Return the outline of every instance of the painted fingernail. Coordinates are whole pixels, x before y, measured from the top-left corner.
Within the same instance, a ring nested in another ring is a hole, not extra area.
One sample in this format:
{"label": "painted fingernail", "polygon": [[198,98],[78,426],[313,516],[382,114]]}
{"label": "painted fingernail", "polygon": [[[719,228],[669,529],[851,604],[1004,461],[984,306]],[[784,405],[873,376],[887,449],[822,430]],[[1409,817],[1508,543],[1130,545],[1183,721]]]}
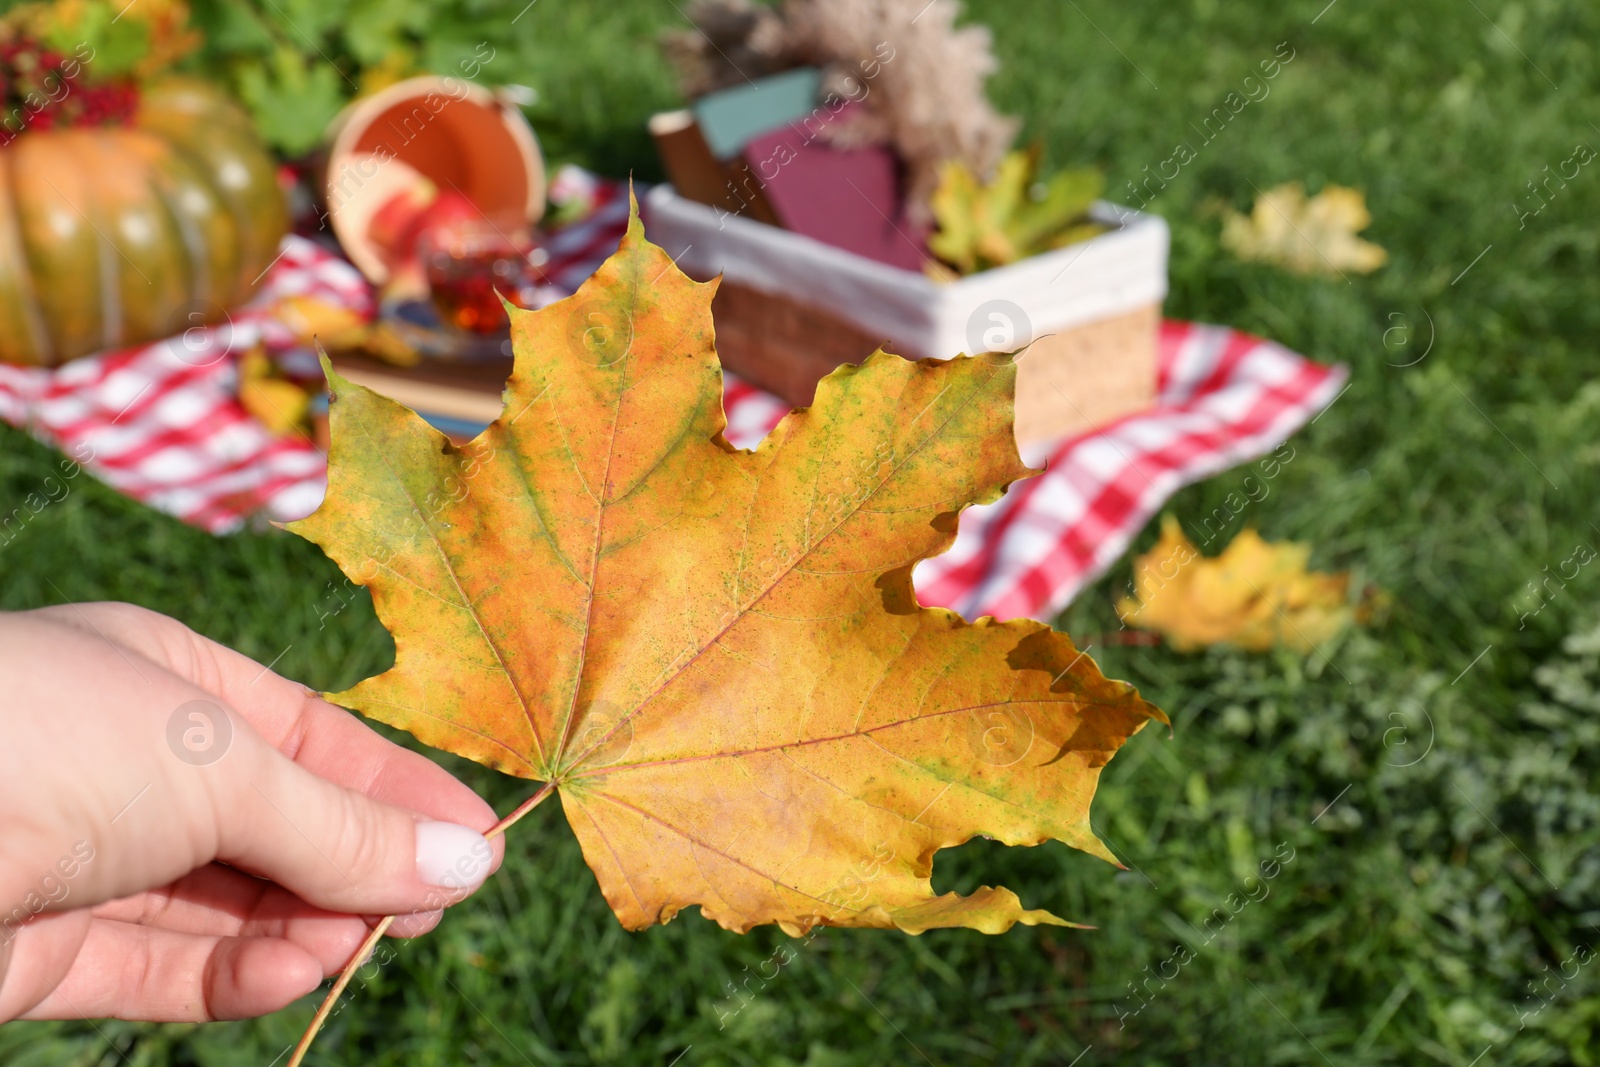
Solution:
{"label": "painted fingernail", "polygon": [[492,847],[483,835],[462,825],[437,821],[419,821],[416,826],[416,855],[417,875],[420,881],[429,886],[452,889],[473,889],[488,877],[492,857]]}

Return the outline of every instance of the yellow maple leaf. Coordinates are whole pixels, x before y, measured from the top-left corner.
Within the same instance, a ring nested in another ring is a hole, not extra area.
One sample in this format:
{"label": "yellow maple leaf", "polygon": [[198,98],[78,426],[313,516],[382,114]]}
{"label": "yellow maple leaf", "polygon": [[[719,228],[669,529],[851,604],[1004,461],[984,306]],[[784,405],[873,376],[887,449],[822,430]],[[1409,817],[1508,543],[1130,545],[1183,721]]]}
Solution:
{"label": "yellow maple leaf", "polygon": [[1349,572],[1326,573],[1307,570],[1310,546],[1292,542],[1268,543],[1251,528],[1242,532],[1215,558],[1203,558],[1172,516],[1163,516],[1160,540],[1151,551],[1139,557],[1134,563],[1134,598],[1121,598],[1116,606],[1121,619],[1130,625],[1163,633],[1175,648],[1185,651],[1225,642],[1254,652],[1279,645],[1307,653],[1365,614],[1348,603]]}
{"label": "yellow maple leaf", "polygon": [[1372,222],[1360,190],[1331,184],[1309,200],[1300,182],[1282,184],[1259,195],[1249,217],[1230,210],[1225,216],[1221,243],[1241,259],[1271,263],[1298,273],[1371,273],[1387,261],[1384,248],[1355,236]]}
{"label": "yellow maple leaf", "polygon": [[284,437],[302,430],[309,410],[310,394],[294,383],[276,376],[272,362],[259,347],[247,352],[240,360],[238,397],[243,407],[276,437]]}
{"label": "yellow maple leaf", "polygon": [[822,379],[813,406],[790,413],[753,452],[728,445],[710,305],[717,284],[692,282],[644,235],[635,210],[620,248],[574,296],[537,311],[511,311],[515,360],[502,415],[472,442],[456,447],[405,407],[330,373],[330,485],[320,510],[289,528],[322,546],[352,580],[367,586],[396,647],[394,667],[330,698],[492,768],[548,783],[528,804],[555,792],[610,907],[630,930],[666,921],[690,905],[731,931],[771,922],[794,934],[821,924],[920,931],[957,925],[997,933],[1017,923],[1064,923],[1001,887],[937,895],[930,884],[934,853],[981,834],[1017,846],[1054,839],[1111,861],[1088,821],[1099,770],[1150,718],[1165,718],[1125,683],[1106,679],[1067,637],[1031,620],[974,622],[917,603],[910,576],[916,562],[949,548],[963,507],[996,499],[1009,482],[1035,474],[1018,459],[1011,427],[1015,364],[1001,355],[913,362],[879,351]]}
{"label": "yellow maple leaf", "polygon": [[349,332],[359,330],[366,322],[360,314],[342,305],[321,297],[306,295],[290,295],[279,300],[272,306],[272,315],[290,329],[303,344],[319,342],[326,346]]}
{"label": "yellow maple leaf", "polygon": [[1007,264],[1104,233],[1105,226],[1088,219],[1088,211],[1103,189],[1104,177],[1095,169],[1064,170],[1043,181],[1038,151],[1008,152],[996,165],[994,176],[985,183],[961,162],[949,161],[940,166],[940,181],[929,204],[939,228],[929,237],[928,247],[940,261],[932,261],[924,270],[937,280],[952,270],[959,276]]}
{"label": "yellow maple leaf", "polygon": [[382,318],[368,322],[358,313],[343,305],[316,296],[297,295],[282,298],[272,307],[272,314],[293,333],[302,344],[319,346],[330,352],[362,352],[398,366],[409,367],[421,362],[421,354],[391,321]]}

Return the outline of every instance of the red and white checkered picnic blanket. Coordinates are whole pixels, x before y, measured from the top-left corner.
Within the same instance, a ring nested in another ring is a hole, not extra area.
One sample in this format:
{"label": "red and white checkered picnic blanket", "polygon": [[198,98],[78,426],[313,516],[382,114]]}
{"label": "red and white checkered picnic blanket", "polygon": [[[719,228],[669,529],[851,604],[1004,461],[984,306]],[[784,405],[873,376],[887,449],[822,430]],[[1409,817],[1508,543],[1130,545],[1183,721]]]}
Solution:
{"label": "red and white checkered picnic blanket", "polygon": [[[1160,331],[1157,405],[1097,431],[1031,450],[1024,458],[1046,473],[1013,485],[1000,501],[963,512],[953,549],[918,566],[913,578],[923,603],[952,607],[966,616],[1049,618],[1112,563],[1167,498],[1181,487],[1268,452],[1333,400],[1347,375],[1344,368],[1318,365],[1274,344],[1229,329],[1168,321]],[[305,516],[318,506],[325,490],[326,458],[305,439],[272,437],[237,401],[237,355],[258,343],[285,357],[299,344],[292,332],[272,317],[271,308],[286,295],[311,294],[371,315],[373,293],[352,265],[309,240],[287,237],[258,297],[223,326],[196,328],[162,343],[81,359],[54,370],[0,365],[0,417],[71,454],[99,479],[128,495],[213,533],[235,530],[256,513],[280,521]],[[616,247],[627,221],[626,195],[612,183],[601,183],[599,207],[590,217],[553,235],[545,273],[560,290],[572,291]],[[725,392],[729,441],[751,447],[788,411],[778,398],[729,377]]]}
{"label": "red and white checkered picnic blanket", "polygon": [[259,511],[274,519],[297,517],[317,507],[325,487],[326,459],[308,440],[274,438],[237,400],[237,357],[259,343],[274,353],[287,351],[300,343],[289,329],[272,317],[271,310],[284,296],[311,295],[371,315],[374,299],[369,285],[353,266],[304,238],[288,236],[255,299],[220,325],[195,327],[163,342],[79,359],[54,370],[0,364],[0,417],[70,454],[100,480],[127,495],[214,533],[238,528],[246,516]]}

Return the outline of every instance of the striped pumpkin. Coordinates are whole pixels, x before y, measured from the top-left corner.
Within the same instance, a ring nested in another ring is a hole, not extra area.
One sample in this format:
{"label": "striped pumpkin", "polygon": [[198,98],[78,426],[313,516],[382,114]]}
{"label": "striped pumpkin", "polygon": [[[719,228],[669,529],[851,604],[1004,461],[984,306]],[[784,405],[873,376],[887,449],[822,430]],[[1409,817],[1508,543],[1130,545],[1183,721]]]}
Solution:
{"label": "striped pumpkin", "polygon": [[195,81],[169,80],[145,88],[132,126],[29,131],[0,149],[0,361],[51,366],[98,351],[152,341],[220,320],[252,293],[275,256],[288,222],[287,207],[272,160],[244,113],[215,90]]}

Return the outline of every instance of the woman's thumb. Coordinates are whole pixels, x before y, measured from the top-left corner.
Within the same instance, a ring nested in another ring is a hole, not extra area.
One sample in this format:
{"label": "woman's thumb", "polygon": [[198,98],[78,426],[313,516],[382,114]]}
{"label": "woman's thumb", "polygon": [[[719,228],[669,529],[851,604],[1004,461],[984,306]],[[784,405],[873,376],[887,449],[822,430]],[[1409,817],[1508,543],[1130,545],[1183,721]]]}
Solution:
{"label": "woman's thumb", "polygon": [[493,866],[493,849],[483,835],[463,825],[426,819],[323,779],[292,761],[247,726],[240,730],[224,764],[237,760],[223,787],[217,790],[217,859],[269,878],[314,905],[331,910],[359,914],[395,914],[436,910],[461,899],[485,881]]}

